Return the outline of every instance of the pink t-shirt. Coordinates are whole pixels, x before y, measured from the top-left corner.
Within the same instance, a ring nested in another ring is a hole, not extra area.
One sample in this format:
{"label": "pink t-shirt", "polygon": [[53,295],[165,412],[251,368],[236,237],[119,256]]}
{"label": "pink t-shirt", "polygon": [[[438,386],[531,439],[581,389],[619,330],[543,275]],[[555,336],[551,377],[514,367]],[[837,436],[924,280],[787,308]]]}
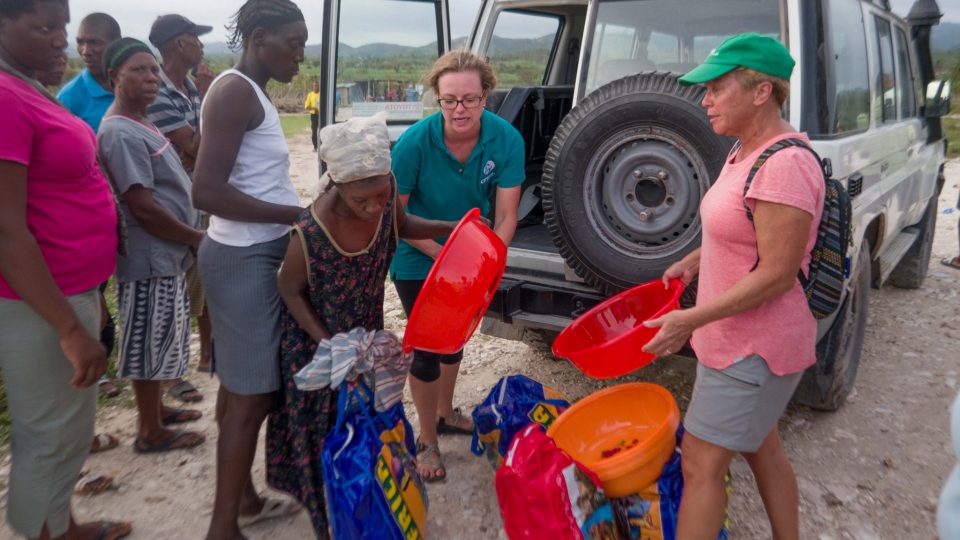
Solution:
{"label": "pink t-shirt", "polygon": [[[784,375],[801,371],[815,363],[816,324],[798,280],[793,289],[748,311],[704,325],[693,333],[691,344],[701,362],[714,369],[723,369],[752,354],[757,354],[764,358],[773,374]],[[743,188],[752,166],[764,149],[782,138],[798,138],[808,142],[806,134],[790,133],[771,138],[750,155],[735,164],[731,159],[726,162],[717,180],[703,198],[700,211],[703,228],[697,303],[703,304],[722,294],[749,273],[758,260],[756,231],[747,217],[743,204]],[[759,200],[797,207],[813,216],[805,256],[801,264],[804,274],[809,270],[809,253],[815,242],[823,205],[825,185],[820,168],[812,154],[801,148],[786,148],[773,154],[755,175],[746,199],[752,211]]]}
{"label": "pink t-shirt", "polygon": [[[89,126],[63,108],[53,103],[22,81],[0,71],[0,109],[4,118],[0,125],[0,160],[15,162],[27,166],[26,220],[28,228],[35,237],[52,276],[64,295],[73,295],[90,289],[107,280],[115,268],[117,244],[117,213],[109,188],[96,163],[96,138]],[[0,275],[0,298],[20,299],[4,278]]]}

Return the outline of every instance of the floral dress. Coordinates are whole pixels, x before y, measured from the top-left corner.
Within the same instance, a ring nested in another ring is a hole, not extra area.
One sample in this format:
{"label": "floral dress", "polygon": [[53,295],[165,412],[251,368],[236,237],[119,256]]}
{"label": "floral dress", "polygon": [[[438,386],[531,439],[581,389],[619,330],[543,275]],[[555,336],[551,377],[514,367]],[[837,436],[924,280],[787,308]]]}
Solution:
{"label": "floral dress", "polygon": [[[323,479],[320,459],[323,439],[336,419],[336,391],[328,389],[317,391],[301,392],[294,386],[293,375],[312,360],[317,344],[309,334],[302,329],[288,310],[284,309],[281,316],[281,352],[282,404],[269,418],[266,445],[267,482],[273,487],[293,495],[308,509],[318,538],[328,538],[328,526],[323,491]],[[295,232],[291,241],[301,242],[308,264],[308,299],[331,336],[360,326],[368,330],[383,329],[384,288],[389,266],[397,245],[396,200],[395,194],[387,204],[379,229],[366,249],[356,253],[346,253],[335,243],[314,213],[313,205],[302,211],[295,224]]]}

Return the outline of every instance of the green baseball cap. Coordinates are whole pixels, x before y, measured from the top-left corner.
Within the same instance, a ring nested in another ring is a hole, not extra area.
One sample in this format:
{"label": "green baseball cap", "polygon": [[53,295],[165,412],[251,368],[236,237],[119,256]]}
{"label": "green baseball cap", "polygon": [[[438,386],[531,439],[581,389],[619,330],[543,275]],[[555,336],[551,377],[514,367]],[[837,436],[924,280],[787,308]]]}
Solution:
{"label": "green baseball cap", "polygon": [[771,37],[754,33],[745,33],[731,36],[710,52],[702,64],[679,78],[679,84],[690,85],[711,81],[739,67],[743,67],[776,77],[789,80],[795,63],[788,50],[777,40]]}

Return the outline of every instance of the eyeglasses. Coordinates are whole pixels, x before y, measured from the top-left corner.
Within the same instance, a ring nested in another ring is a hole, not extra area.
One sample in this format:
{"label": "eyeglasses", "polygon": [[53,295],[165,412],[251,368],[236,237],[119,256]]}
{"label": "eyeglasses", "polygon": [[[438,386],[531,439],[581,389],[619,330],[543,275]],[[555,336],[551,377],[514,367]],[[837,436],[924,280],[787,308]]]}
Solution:
{"label": "eyeglasses", "polygon": [[442,109],[451,110],[455,110],[461,103],[466,109],[470,109],[478,107],[483,99],[483,96],[469,96],[462,99],[443,98],[437,100],[437,101]]}

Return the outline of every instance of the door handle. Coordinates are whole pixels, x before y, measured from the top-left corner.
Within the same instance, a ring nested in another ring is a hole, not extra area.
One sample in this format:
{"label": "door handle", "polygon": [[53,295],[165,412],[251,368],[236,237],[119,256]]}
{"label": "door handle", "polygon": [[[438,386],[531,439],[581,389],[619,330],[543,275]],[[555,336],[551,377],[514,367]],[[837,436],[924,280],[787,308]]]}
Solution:
{"label": "door handle", "polygon": [[889,162],[883,162],[882,164],[881,162],[880,170],[881,174],[885,173],[889,167]]}

